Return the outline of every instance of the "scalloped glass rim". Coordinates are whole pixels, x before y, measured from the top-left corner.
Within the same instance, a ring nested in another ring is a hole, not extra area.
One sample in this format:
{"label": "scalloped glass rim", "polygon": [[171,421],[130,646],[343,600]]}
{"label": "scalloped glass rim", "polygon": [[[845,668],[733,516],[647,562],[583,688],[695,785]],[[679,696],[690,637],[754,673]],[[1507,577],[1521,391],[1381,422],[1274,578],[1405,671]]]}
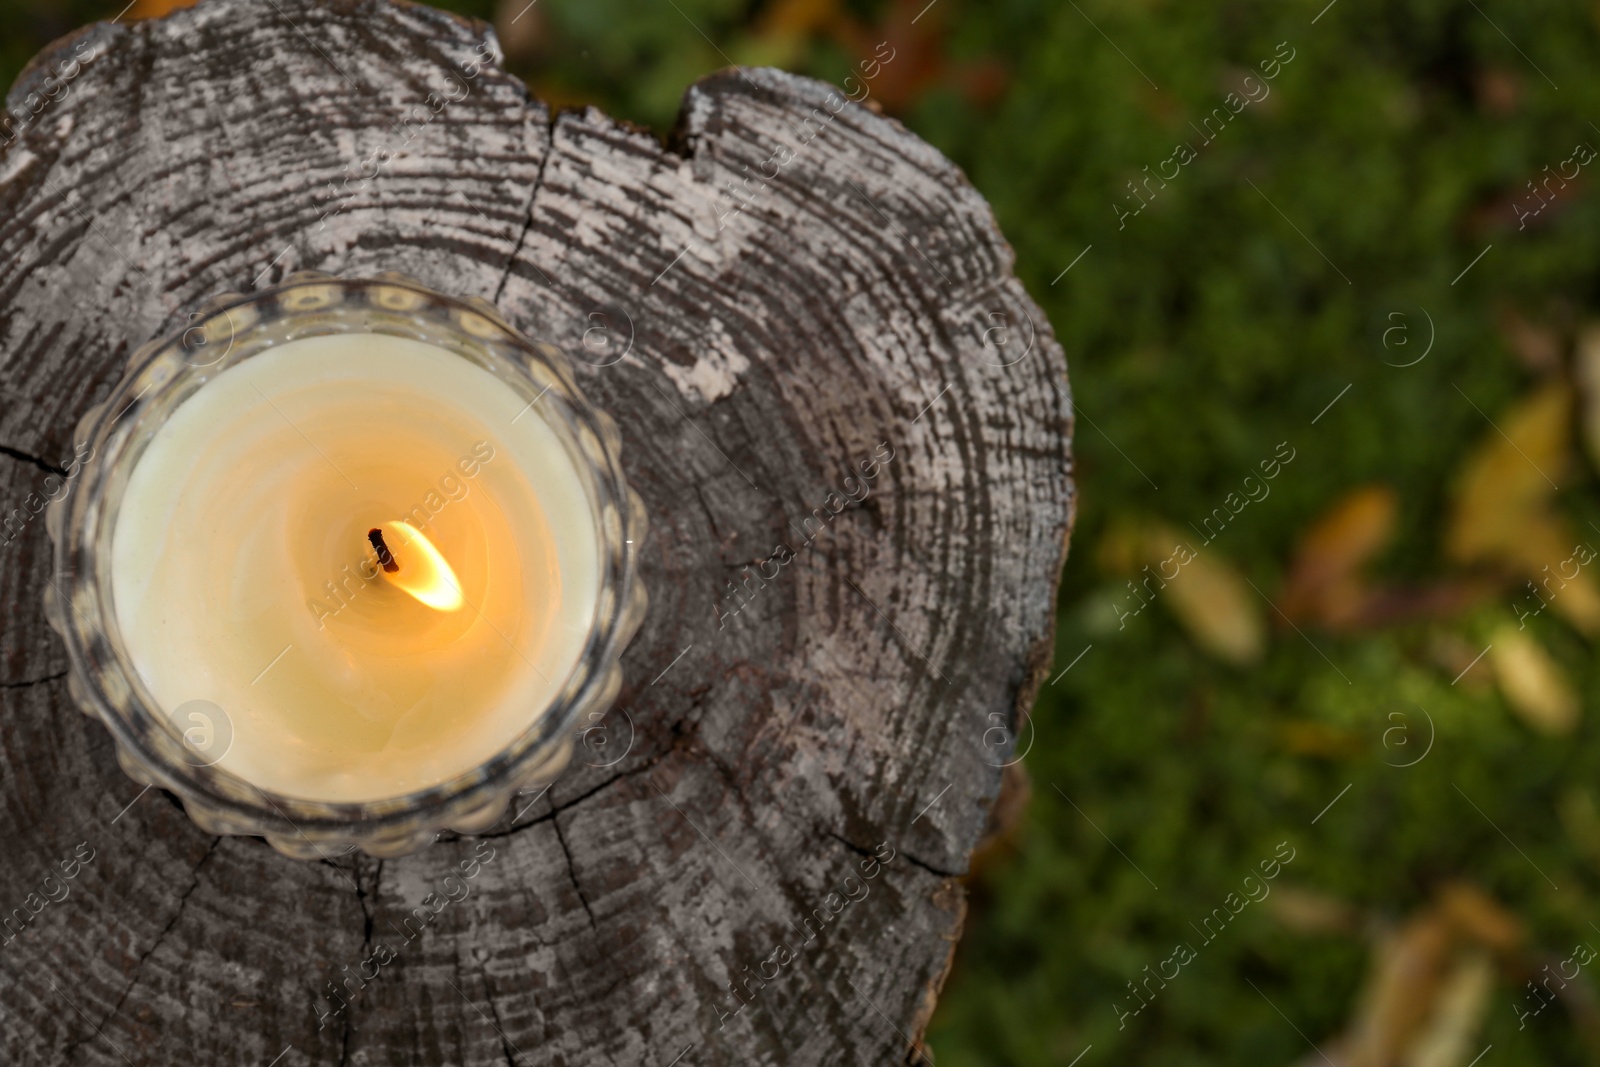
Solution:
{"label": "scalloped glass rim", "polygon": [[[54,546],[54,574],[45,594],[47,619],[68,646],[70,692],[81,708],[108,726],[125,773],[141,784],[163,786],[178,795],[195,823],[212,833],[259,835],[285,854],[305,859],[327,857],[326,846],[357,846],[379,857],[405,854],[430,842],[439,831],[482,832],[502,816],[513,793],[553,781],[571,760],[574,722],[610,706],[621,686],[620,656],[641,625],[648,601],[636,568],[647,523],[641,500],[626,482],[620,462],[620,437],[611,418],[582,396],[565,355],[551,344],[526,340],[486,300],[449,297],[397,273],[359,280],[305,271],[257,294],[224,294],[209,301],[188,327],[139,348],[113,392],[80,420],[75,439],[95,448],[66,496],[50,505],[46,521]],[[601,575],[594,628],[578,663],[555,699],[527,730],[491,760],[436,786],[395,798],[363,803],[329,803],[276,795],[226,771],[189,762],[178,736],[125,657],[111,600],[109,545],[121,492],[150,435],[171,410],[222,370],[284,341],[326,333],[388,333],[429,341],[492,372],[530,400],[546,398],[539,414],[565,442],[589,490],[601,541]],[[212,353],[224,322],[229,344],[220,357]]]}

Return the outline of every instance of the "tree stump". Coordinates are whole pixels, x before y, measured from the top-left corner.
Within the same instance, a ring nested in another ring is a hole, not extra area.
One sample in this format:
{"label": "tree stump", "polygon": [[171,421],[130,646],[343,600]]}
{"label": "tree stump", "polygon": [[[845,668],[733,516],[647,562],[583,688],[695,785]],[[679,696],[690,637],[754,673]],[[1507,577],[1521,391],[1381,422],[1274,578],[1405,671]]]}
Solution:
{"label": "tree stump", "polygon": [[[39,57],[11,91],[0,161],[0,488],[5,543],[0,556],[0,790],[7,861],[0,869],[0,1041],[7,1064],[852,1064],[913,1062],[963,922],[962,874],[988,819],[1015,736],[1050,658],[1054,596],[1073,511],[1064,360],[982,198],[941,154],[864,104],[876,69],[865,64],[842,90],[771,70],[725,70],[691,87],[671,143],[589,109],[553,115],[501,69],[489,29],[424,7],[371,0],[215,0],[158,22],[94,25]],[[36,505],[61,489],[78,417],[107,393],[138,345],[176,328],[213,293],[260,288],[303,268],[356,276],[397,269],[445,292],[489,298],[521,329],[571,350],[587,393],[621,424],[625,465],[652,518],[642,571],[653,601],[617,709],[586,733],[580,762],[545,794],[526,797],[482,838],[444,839],[406,859],[293,862],[254,839],[205,836],[159,789],[144,794],[118,770],[109,736],[67,697],[64,652],[41,616],[50,545]],[[441,888],[444,874],[477,860],[464,897]]]}

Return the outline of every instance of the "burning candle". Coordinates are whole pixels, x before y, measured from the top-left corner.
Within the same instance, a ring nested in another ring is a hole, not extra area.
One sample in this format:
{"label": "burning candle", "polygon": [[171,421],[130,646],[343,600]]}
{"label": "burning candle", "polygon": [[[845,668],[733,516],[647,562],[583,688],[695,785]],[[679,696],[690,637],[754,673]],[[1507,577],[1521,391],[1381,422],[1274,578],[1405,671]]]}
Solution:
{"label": "burning candle", "polygon": [[163,708],[206,700],[226,713],[233,740],[216,765],[277,793],[328,801],[378,800],[429,787],[487,759],[530,724],[577,663],[593,623],[598,581],[598,532],[572,458],[526,400],[494,376],[422,341],[372,333],[296,339],[219,374],[173,412],[132,471],[112,545],[113,600],[131,661]]}
{"label": "burning candle", "polygon": [[[83,491],[108,494],[101,521],[82,516],[101,582],[86,582],[64,566],[63,581],[109,592],[82,617],[113,645],[141,710],[185,737],[191,768],[239,780],[278,803],[387,804],[460,783],[533,735],[551,736],[551,721],[610,701],[618,685],[614,659],[642,615],[642,592],[627,596],[639,509],[615,466],[614,445],[582,423],[581,395],[558,379],[519,381],[469,334],[496,334],[502,327],[459,305],[448,310],[469,337],[448,341],[422,317],[402,330],[410,287],[301,281],[300,313],[324,312],[321,328],[297,322],[294,290],[276,296],[284,322],[239,305],[183,344],[170,344],[144,371],[161,410],[141,413],[137,372],[124,384],[136,430],[100,410],[89,419],[110,446]],[[85,688],[115,689],[90,669]],[[625,506],[605,505],[608,477]],[[151,751],[118,737],[145,764]],[[504,788],[478,814],[504,806]],[[205,728],[187,732],[198,707]]]}

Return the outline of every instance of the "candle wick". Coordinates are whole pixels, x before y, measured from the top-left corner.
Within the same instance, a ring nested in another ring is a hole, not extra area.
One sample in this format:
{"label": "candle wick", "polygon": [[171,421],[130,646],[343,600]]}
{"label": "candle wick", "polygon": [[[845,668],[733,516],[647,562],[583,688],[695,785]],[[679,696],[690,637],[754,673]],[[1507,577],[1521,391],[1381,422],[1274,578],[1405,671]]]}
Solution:
{"label": "candle wick", "polygon": [[399,567],[391,552],[385,543],[381,529],[373,527],[368,534],[368,538],[376,553],[384,571],[388,573],[394,573],[398,571]]}

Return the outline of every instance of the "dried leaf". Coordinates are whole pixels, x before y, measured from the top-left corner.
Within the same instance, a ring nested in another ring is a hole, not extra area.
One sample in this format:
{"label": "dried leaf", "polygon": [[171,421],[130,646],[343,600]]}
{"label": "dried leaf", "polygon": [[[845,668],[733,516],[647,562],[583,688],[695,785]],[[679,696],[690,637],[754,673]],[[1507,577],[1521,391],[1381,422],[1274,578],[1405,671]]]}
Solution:
{"label": "dried leaf", "polygon": [[126,17],[130,19],[150,19],[163,17],[171,12],[193,6],[198,0],[136,0]]}
{"label": "dried leaf", "polygon": [[[1337,1050],[1338,1067],[1467,1067],[1478,1050],[1476,1037],[1496,978],[1496,954],[1513,970],[1526,965],[1521,951],[1527,934],[1517,918],[1475,886],[1460,882],[1441,888],[1436,903],[1378,938],[1370,972],[1348,1029],[1323,1042],[1321,1048]],[[1286,897],[1277,908],[1294,907],[1293,897]]]}
{"label": "dried leaf", "polygon": [[1359,912],[1351,905],[1329,894],[1316,890],[1289,885],[1280,885],[1265,901],[1269,913],[1281,924],[1292,931],[1305,934],[1350,933],[1359,929],[1361,921]]}
{"label": "dried leaf", "polygon": [[1452,883],[1443,887],[1438,894],[1438,907],[1461,934],[1497,952],[1510,953],[1520,949],[1526,938],[1526,932],[1520,920],[1479,888],[1467,883]]}
{"label": "dried leaf", "polygon": [[1425,1028],[1410,1044],[1402,1061],[1402,1067],[1464,1067],[1477,1051],[1476,1036],[1484,1015],[1494,980],[1494,968],[1487,954],[1480,952],[1466,953],[1455,963],[1439,990],[1433,1013]]}
{"label": "dried leaf", "polygon": [[[1527,602],[1518,610],[1537,614],[1545,603],[1585,634],[1600,633],[1600,584],[1592,573],[1577,568],[1571,577],[1565,576],[1579,546],[1569,522],[1554,510],[1555,480],[1567,466],[1567,443],[1573,398],[1571,389],[1559,380],[1541,388],[1503,415],[1462,469],[1446,539],[1446,553],[1456,562],[1496,564],[1536,584],[1517,591]],[[1595,354],[1595,363],[1586,373],[1594,374],[1600,385],[1600,354]],[[1579,346],[1600,353],[1600,336]]]}
{"label": "dried leaf", "polygon": [[1580,709],[1578,699],[1562,669],[1527,632],[1505,624],[1496,632],[1488,654],[1501,689],[1510,706],[1534,728],[1548,734],[1568,734],[1576,726]]}
{"label": "dried leaf", "polygon": [[919,17],[920,4],[915,0],[897,0],[885,8],[878,26],[858,30],[841,28],[834,36],[852,54],[864,57],[885,56],[884,62],[872,68],[876,72],[870,87],[870,98],[892,113],[902,111],[911,106],[931,87],[942,82],[952,67],[947,51],[946,12],[936,7],[923,18]]}
{"label": "dried leaf", "polygon": [[1583,633],[1591,635],[1600,630],[1600,585],[1596,584],[1595,572],[1582,569],[1598,555],[1589,541],[1575,543],[1569,525],[1559,516],[1545,514],[1529,525],[1520,559],[1507,558],[1527,577],[1514,592],[1513,608],[1521,623],[1549,608]]}
{"label": "dried leaf", "polygon": [[[1549,607],[1564,618],[1583,634],[1592,635],[1600,630],[1600,588],[1591,572],[1579,572],[1574,578],[1559,584],[1559,591],[1549,599]],[[1552,579],[1550,574],[1551,564],[1546,564],[1537,578],[1538,584]]]}
{"label": "dried leaf", "polygon": [[862,26],[841,12],[831,29],[831,35],[846,51],[860,57],[862,76],[871,83],[867,103],[893,113],[907,110],[937,86],[955,87],[980,108],[994,103],[1009,84],[1010,65],[1003,55],[964,61],[952,59],[948,45],[950,8],[920,0],[896,0],[884,6],[877,26]]}
{"label": "dried leaf", "polygon": [[1353,490],[1338,501],[1302,537],[1300,549],[1303,571],[1309,579],[1320,583],[1351,575],[1381,549],[1392,536],[1397,506],[1394,490],[1382,485],[1369,485]]}
{"label": "dried leaf", "polygon": [[1171,613],[1203,649],[1231,663],[1242,665],[1258,660],[1265,646],[1265,632],[1260,599],[1235,568],[1215,549],[1192,550],[1184,537],[1168,527],[1154,526],[1144,541],[1144,557],[1148,564],[1165,582],[1160,595]]}
{"label": "dried leaf", "polygon": [[757,36],[763,38],[803,38],[841,24],[850,24],[851,32],[858,32],[848,17],[841,10],[838,0],[777,0],[764,11],[756,28]]}
{"label": "dried leaf", "polygon": [[1552,382],[1500,415],[1466,463],[1458,484],[1446,540],[1446,552],[1455,562],[1529,562],[1530,550],[1537,566],[1561,556],[1569,539],[1555,535],[1549,502],[1557,490],[1553,480],[1565,468],[1571,395],[1564,383]]}
{"label": "dried leaf", "polygon": [[[1500,581],[1481,575],[1454,576],[1423,586],[1387,586],[1374,583],[1363,570],[1387,545],[1395,529],[1398,502],[1392,488],[1375,483],[1347,492],[1303,531],[1278,605],[1291,621],[1312,623],[1334,631],[1352,631],[1389,626],[1414,620],[1458,616],[1486,598],[1503,592]],[[1571,598],[1575,607],[1587,606],[1582,595]],[[1593,606],[1600,609],[1600,597]]]}
{"label": "dried leaf", "polygon": [[508,61],[519,62],[531,60],[538,54],[539,46],[547,37],[546,12],[528,0],[496,0],[493,18],[495,32]]}
{"label": "dried leaf", "polygon": [[1393,532],[1398,503],[1394,493],[1388,486],[1372,485],[1357,488],[1339,499],[1302,534],[1285,587],[1282,609],[1290,618],[1314,621],[1331,626],[1347,625],[1361,614],[1370,594],[1360,569],[1387,544]]}
{"label": "dried leaf", "polygon": [[1439,914],[1426,911],[1380,941],[1371,973],[1359,1001],[1359,1006],[1348,1035],[1349,1051],[1344,1063],[1349,1067],[1393,1067],[1431,1016],[1444,975],[1452,940],[1451,925]]}

